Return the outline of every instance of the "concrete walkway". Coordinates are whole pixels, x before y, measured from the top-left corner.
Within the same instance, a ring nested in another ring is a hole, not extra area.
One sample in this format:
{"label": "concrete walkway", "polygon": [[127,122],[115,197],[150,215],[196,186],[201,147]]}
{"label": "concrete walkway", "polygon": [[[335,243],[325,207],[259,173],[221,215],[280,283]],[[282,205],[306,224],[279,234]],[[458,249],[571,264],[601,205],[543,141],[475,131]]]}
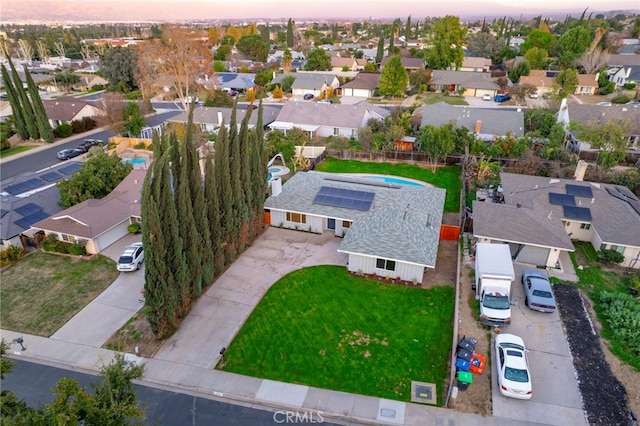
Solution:
{"label": "concrete walkway", "polygon": [[[179,329],[152,358],[143,359],[130,354],[125,355],[132,360],[145,363],[145,376],[141,383],[219,400],[238,403],[262,409],[298,411],[302,415],[321,411],[323,418],[348,424],[449,425],[513,425],[513,419],[465,414],[448,409],[384,399],[261,379],[215,370],[222,346],[228,346],[255,306],[274,282],[293,270],[318,264],[346,264],[347,256],[336,252],[340,240],[329,233],[318,235],[275,228],[269,228],[203,295]],[[96,371],[113,359],[115,352],[100,347],[140,306],[140,290],[145,276],[142,270],[121,275],[116,282],[75,316],[49,339],[1,329],[2,337],[9,342],[18,337],[23,337],[26,351],[21,351],[18,344],[10,344],[9,355],[65,366],[72,369]],[[121,246],[110,250],[119,254]],[[536,423],[518,422],[523,425]]]}

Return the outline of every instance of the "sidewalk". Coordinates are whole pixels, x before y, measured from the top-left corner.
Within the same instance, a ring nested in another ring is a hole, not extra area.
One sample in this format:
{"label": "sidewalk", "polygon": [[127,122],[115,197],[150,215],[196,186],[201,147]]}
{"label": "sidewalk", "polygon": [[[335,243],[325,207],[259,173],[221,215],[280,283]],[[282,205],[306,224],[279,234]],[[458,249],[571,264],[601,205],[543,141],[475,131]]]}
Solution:
{"label": "sidewalk", "polygon": [[[449,409],[359,395],[251,377],[215,370],[221,348],[228,345],[269,287],[287,272],[317,264],[344,264],[347,256],[336,251],[339,240],[329,233],[317,235],[275,228],[269,228],[249,249],[245,251],[201,298],[175,334],[167,340],[153,358],[141,358],[126,353],[128,359],[145,363],[145,375],[141,383],[233,403],[239,403],[263,409],[297,411],[300,415],[321,412],[324,419],[343,421],[353,424],[386,424],[409,425],[442,424],[453,425],[506,425],[514,420],[461,413]],[[121,303],[116,310],[113,305],[119,300],[130,299],[125,310],[132,311],[144,276],[143,271],[120,275],[137,282],[124,283],[124,278],[118,280],[68,322],[50,338],[46,338],[3,330],[2,337],[9,342],[18,337],[23,337],[26,351],[20,351],[19,345],[11,344],[8,355],[67,366],[71,369],[97,371],[115,357],[115,352],[100,348],[109,336],[116,331],[131,313],[123,311]],[[88,321],[100,324],[100,332],[92,336],[86,333]]]}

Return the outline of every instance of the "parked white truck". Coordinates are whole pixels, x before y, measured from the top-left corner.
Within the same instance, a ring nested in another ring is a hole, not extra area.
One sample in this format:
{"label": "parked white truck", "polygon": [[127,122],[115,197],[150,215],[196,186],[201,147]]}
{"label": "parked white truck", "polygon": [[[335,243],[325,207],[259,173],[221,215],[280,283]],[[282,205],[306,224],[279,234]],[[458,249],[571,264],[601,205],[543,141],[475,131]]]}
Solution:
{"label": "parked white truck", "polygon": [[476,247],[475,266],[475,282],[476,298],[480,303],[480,320],[483,324],[491,326],[508,326],[511,322],[511,304],[510,300],[511,285],[515,278],[513,265],[509,245],[505,244],[478,243]]}

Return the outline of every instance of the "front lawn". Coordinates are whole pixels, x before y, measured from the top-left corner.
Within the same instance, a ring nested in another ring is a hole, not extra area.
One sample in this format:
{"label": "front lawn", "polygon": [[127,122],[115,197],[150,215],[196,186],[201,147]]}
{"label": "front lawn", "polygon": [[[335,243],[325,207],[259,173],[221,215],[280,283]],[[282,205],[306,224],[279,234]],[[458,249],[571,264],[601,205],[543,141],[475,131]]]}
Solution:
{"label": "front lawn", "polygon": [[0,151],[0,158],[8,157],[9,156],[22,152],[26,151],[34,147],[31,146],[23,145],[22,146],[18,146],[10,148]]}
{"label": "front lawn", "polygon": [[429,105],[441,102],[444,102],[448,104],[453,105],[463,106],[468,105],[464,97],[460,96],[453,96],[444,94],[442,93],[428,92],[422,95],[418,95],[417,100],[421,101],[425,104]]}
{"label": "front lawn", "polygon": [[412,380],[434,383],[437,387],[438,405],[442,405],[452,337],[452,322],[454,302],[454,287],[445,286],[427,290],[377,282],[349,274],[343,266],[317,266],[292,272],[273,285],[255,309],[225,353],[226,371],[268,379],[403,401],[410,401]]}
{"label": "front lawn", "polygon": [[436,174],[429,169],[422,168],[414,164],[397,164],[365,162],[350,160],[343,160],[327,157],[323,162],[316,166],[315,170],[334,173],[362,173],[400,176],[422,181],[429,183],[437,187],[445,189],[446,193],[444,211],[449,212],[458,212],[460,207],[460,195],[462,186],[461,177],[461,167],[457,166],[446,166],[437,168]]}
{"label": "front lawn", "polygon": [[89,260],[37,251],[26,256],[19,262],[0,271],[0,322],[5,329],[48,337],[56,331],[113,282],[119,274],[113,261],[103,256],[96,256]]}

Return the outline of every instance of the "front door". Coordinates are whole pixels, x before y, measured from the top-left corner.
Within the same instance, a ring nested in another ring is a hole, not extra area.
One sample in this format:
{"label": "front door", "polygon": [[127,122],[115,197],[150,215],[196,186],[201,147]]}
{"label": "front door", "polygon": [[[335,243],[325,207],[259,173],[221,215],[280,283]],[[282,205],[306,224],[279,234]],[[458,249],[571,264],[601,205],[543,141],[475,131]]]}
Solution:
{"label": "front door", "polygon": [[328,218],[327,221],[327,228],[333,230],[335,230],[335,219],[331,218]]}

